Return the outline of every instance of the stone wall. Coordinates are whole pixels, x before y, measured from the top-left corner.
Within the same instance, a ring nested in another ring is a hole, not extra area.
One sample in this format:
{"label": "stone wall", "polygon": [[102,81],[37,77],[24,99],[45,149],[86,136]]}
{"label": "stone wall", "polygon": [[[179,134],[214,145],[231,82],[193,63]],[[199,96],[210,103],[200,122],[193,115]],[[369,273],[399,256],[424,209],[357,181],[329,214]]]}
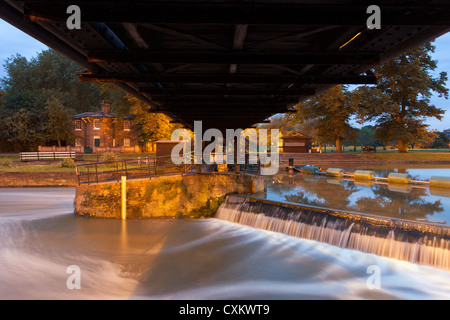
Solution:
{"label": "stone wall", "polygon": [[[209,175],[201,174],[202,175],[162,177],[149,180],[127,180],[127,218],[198,218],[212,216],[228,194],[235,193],[246,193],[263,192],[265,187],[264,177],[233,174],[213,174]],[[76,214],[89,217],[112,218],[121,218],[121,187],[119,182],[114,183],[78,186],[74,202],[74,210]]]}

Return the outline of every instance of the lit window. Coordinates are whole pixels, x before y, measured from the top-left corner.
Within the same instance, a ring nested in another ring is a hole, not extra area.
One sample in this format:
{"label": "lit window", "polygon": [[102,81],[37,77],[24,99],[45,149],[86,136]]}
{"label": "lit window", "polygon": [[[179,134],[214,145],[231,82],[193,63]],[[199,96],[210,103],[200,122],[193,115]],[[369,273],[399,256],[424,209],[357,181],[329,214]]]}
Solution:
{"label": "lit window", "polygon": [[81,120],[75,120],[75,125],[74,123],[75,130],[80,131],[82,130],[81,125]]}
{"label": "lit window", "polygon": [[124,120],[124,131],[130,131],[131,125],[131,121],[129,120]]}
{"label": "lit window", "polygon": [[129,138],[125,138],[124,141],[123,147],[124,146],[125,147],[129,147],[130,145],[130,139]]}
{"label": "lit window", "polygon": [[94,119],[93,124],[93,129],[96,130],[100,130],[100,120],[98,119]]}

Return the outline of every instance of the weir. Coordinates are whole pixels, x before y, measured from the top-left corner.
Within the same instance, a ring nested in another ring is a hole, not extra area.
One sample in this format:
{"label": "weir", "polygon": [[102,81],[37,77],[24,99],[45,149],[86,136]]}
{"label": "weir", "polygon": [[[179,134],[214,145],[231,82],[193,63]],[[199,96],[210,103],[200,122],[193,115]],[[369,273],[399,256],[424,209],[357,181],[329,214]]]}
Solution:
{"label": "weir", "polygon": [[243,196],[229,195],[216,212],[215,218],[270,231],[282,233],[291,236],[318,241],[343,248],[351,249],[386,257],[434,267],[439,269],[450,270],[450,228],[441,226],[399,219],[386,218],[358,213],[333,210],[311,206],[277,202]]}

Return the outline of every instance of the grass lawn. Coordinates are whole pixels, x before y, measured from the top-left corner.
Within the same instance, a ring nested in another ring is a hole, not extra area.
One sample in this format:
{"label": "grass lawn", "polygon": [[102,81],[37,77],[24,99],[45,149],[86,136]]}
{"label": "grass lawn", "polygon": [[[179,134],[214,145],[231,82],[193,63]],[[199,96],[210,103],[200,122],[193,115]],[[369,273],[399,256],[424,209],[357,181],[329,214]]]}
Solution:
{"label": "grass lawn", "polygon": [[[386,161],[450,161],[450,151],[443,149],[445,150],[415,150],[401,154],[396,151],[391,150],[387,151],[379,150],[375,153],[347,152],[358,156],[373,159],[378,159]],[[75,168],[61,167],[59,162],[21,162],[18,155],[10,154],[12,155],[0,155],[0,172],[75,172]],[[134,154],[117,154],[117,160],[124,159],[135,159],[139,158],[144,159],[147,157],[152,158],[156,155],[153,153],[146,154],[142,153]],[[89,154],[83,156],[82,160],[89,161],[96,161],[97,159],[102,162],[101,154]],[[116,168],[111,168],[104,164],[105,167],[101,166],[97,167],[99,171],[108,170],[113,170]],[[133,170],[133,165],[128,168]],[[75,163],[83,163],[78,161]]]}
{"label": "grass lawn", "polygon": [[388,152],[384,152],[357,154],[355,153],[357,156],[370,158],[375,159],[379,159],[387,161],[391,160],[392,161],[450,161],[450,152],[421,152],[413,151],[408,153]]}
{"label": "grass lawn", "polygon": [[37,164],[29,164],[31,163],[23,164],[19,163],[15,163],[10,166],[0,166],[0,172],[75,172],[75,168],[61,167],[60,167],[59,163]]}
{"label": "grass lawn", "polygon": [[[75,168],[65,167],[61,167],[59,162],[43,162],[45,161],[35,162],[31,161],[27,162],[20,162],[20,158],[18,154],[2,154],[0,157],[0,172],[75,172]],[[153,153],[128,153],[126,154],[117,154],[117,160],[126,159],[137,159],[139,158],[144,159],[148,157],[152,158],[156,155]],[[81,159],[81,161],[104,161],[102,158],[102,154],[84,154]],[[76,160],[76,164],[83,163]]]}
{"label": "grass lawn", "polygon": [[[147,157],[151,158],[155,157],[155,153],[123,153],[119,154],[116,154],[117,158],[117,160],[126,159],[136,159],[140,158],[143,159]],[[103,161],[102,158],[102,154],[85,154],[82,156],[82,160],[86,160]]]}
{"label": "grass lawn", "polygon": [[20,160],[20,156],[17,154],[1,154],[0,157],[0,161],[3,160],[19,161]]}

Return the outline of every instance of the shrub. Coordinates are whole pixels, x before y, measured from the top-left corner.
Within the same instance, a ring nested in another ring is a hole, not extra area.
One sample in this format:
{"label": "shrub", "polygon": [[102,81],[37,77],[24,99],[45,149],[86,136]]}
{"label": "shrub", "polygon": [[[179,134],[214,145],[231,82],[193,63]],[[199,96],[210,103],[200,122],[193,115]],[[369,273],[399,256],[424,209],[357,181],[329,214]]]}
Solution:
{"label": "shrub", "polygon": [[[109,161],[115,161],[119,160],[117,154],[116,154],[112,152],[105,152],[104,154],[103,152],[100,158],[100,161],[106,162]],[[107,165],[111,168],[113,168],[117,165],[115,163],[111,163]]]}
{"label": "shrub", "polygon": [[12,160],[7,158],[5,159],[0,159],[0,166],[5,167],[12,167],[13,162],[12,161]]}
{"label": "shrub", "polygon": [[75,161],[73,159],[69,158],[65,158],[61,163],[61,167],[72,168],[76,167],[75,166]]}
{"label": "shrub", "polygon": [[111,152],[104,152],[106,153],[102,153],[101,157],[101,161],[116,161],[118,160],[118,156],[115,153]]}

